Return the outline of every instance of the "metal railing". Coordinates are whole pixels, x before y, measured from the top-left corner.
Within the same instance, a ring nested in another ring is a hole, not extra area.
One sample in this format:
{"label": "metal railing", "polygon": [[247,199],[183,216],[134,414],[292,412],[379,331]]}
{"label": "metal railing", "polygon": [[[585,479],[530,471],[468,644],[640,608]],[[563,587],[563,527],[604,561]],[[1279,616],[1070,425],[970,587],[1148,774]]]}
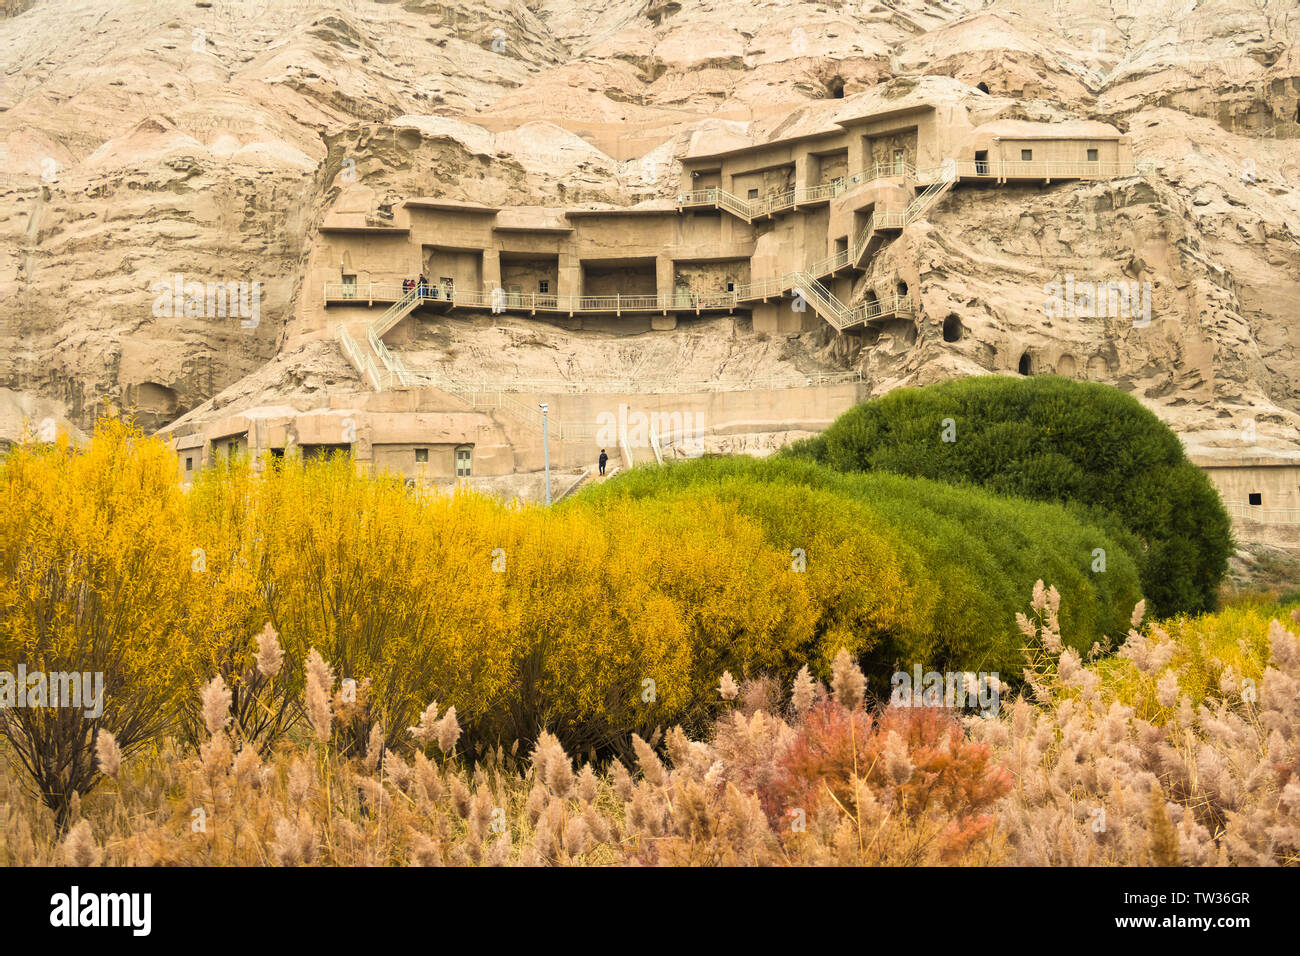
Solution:
{"label": "metal railing", "polygon": [[828,275],[848,266],[856,261],[855,252],[857,248],[846,248],[830,256],[816,262],[809,266],[807,271],[816,276]]}
{"label": "metal railing", "polygon": [[745,200],[719,187],[711,187],[678,195],[678,206],[682,208],[713,206],[725,209],[748,221],[802,204],[836,198],[848,189],[881,179],[901,179],[924,183],[933,183],[964,176],[1004,181],[1008,179],[1075,179],[1096,180],[1139,175],[1148,172],[1132,162],[1068,161],[984,161],[948,159],[936,166],[920,169],[905,161],[877,163],[858,171],[818,185],[787,188],[766,198]]}
{"label": "metal railing", "polygon": [[369,343],[373,351],[380,359],[383,365],[388,372],[388,387],[392,388],[394,383],[402,387],[411,387],[412,379],[398,356],[393,355],[377,334],[374,326],[368,326],[367,331]]}
{"label": "metal railing", "polygon": [[790,187],[766,197],[745,200],[719,187],[710,187],[681,194],[677,197],[678,207],[685,208],[711,206],[723,208],[748,221],[805,204],[830,200],[857,186],[878,180],[895,178],[908,179],[919,174],[915,167],[904,161],[874,164],[856,172],[837,177],[828,182],[811,185]]}
{"label": "metal railing", "polygon": [[325,282],[324,287],[324,298],[328,301],[333,300],[365,302],[381,301],[396,302],[405,297],[409,290],[402,289],[400,282],[336,283]]}
{"label": "metal railing", "polygon": [[904,212],[903,217],[904,225],[910,224],[918,218],[951,188],[955,180],[955,176],[951,178],[946,178],[937,180],[928,185],[909,203]]}
{"label": "metal railing", "polygon": [[894,293],[879,298],[867,300],[855,308],[856,317],[862,321],[867,321],[889,315],[912,315],[912,304],[910,296]]}
{"label": "metal railing", "polygon": [[678,196],[678,205],[682,208],[705,206],[713,206],[725,209],[741,218],[748,220],[752,218],[749,203],[718,187],[710,187],[705,189],[692,191]]}
{"label": "metal railing", "polygon": [[851,307],[844,304],[825,287],[811,271],[798,271],[777,278],[748,283],[737,288],[736,294],[739,300],[754,300],[778,297],[790,291],[798,292],[817,312],[839,330],[887,314],[911,314],[912,304],[910,297],[895,295],[877,300],[874,304],[867,302]]}
{"label": "metal railing", "polygon": [[1224,506],[1230,516],[1251,521],[1268,524],[1300,524],[1300,508],[1267,508],[1238,501],[1224,501]]}
{"label": "metal railing", "polygon": [[913,165],[905,161],[879,162],[841,178],[842,183],[841,192],[858,185],[882,179],[902,178],[906,179],[915,177],[917,170]]}
{"label": "metal railing", "polygon": [[381,337],[412,311],[422,300],[418,290],[410,290],[379,317],[370,324],[370,328],[376,336]]}
{"label": "metal railing", "polygon": [[362,351],[359,345],[341,322],[337,328],[337,336],[345,355],[364,379],[368,379],[375,391],[383,391],[385,380],[369,355]]}
{"label": "metal railing", "polygon": [[425,286],[424,294],[420,295],[420,289],[403,289],[401,281],[346,283],[325,282],[323,292],[325,300],[331,302],[353,302],[370,304],[374,302],[398,303],[410,298],[417,302],[442,302],[457,301],[460,295],[453,290],[450,297],[443,288],[432,285]]}
{"label": "metal railing", "polygon": [[627,467],[631,468],[634,463],[631,448],[629,442],[625,421],[620,420],[618,424],[618,441],[624,456]]}
{"label": "metal railing", "polygon": [[[821,283],[813,272],[798,271],[776,278],[743,284],[731,292],[702,295],[678,292],[655,295],[559,297],[512,295],[516,307],[534,307],[542,311],[614,312],[631,311],[680,311],[686,309],[735,309],[741,302],[782,296],[795,290],[824,318],[839,329],[863,321],[862,307],[848,307]],[[438,385],[423,375],[412,375],[382,341],[382,335],[413,309],[420,298],[409,293],[367,326],[367,343],[374,356],[367,354],[340,323],[339,337],[350,360],[378,391],[395,387],[409,387],[418,381]],[[501,293],[467,293],[457,294],[456,304],[505,309]],[[900,299],[897,310],[910,309],[910,300]],[[870,227],[862,235],[869,236]]]}
{"label": "metal railing", "polygon": [[[510,392],[543,395],[572,393],[578,394],[681,394],[732,391],[776,390],[859,383],[863,380],[860,370],[828,373],[811,373],[794,377],[770,377],[746,379],[691,381],[620,379],[592,379],[572,380],[550,379],[513,379],[509,381],[459,379],[460,387],[479,392]],[[438,373],[416,371],[411,373],[413,383],[439,386],[445,380]]]}
{"label": "metal railing", "polygon": [[[519,400],[501,387],[488,387],[478,384],[450,379],[437,373],[416,373],[414,379],[424,384],[429,384],[465,401],[472,409],[487,409],[501,411],[520,422],[538,430],[542,429],[543,415],[539,407]],[[578,422],[564,422],[552,419],[548,423],[549,434],[558,440],[591,440],[595,436],[597,428],[596,423]]]}
{"label": "metal railing", "polygon": [[812,264],[807,271],[816,276],[828,275],[842,268],[859,264],[869,244],[877,229],[890,229],[901,228],[909,222],[906,211],[901,212],[882,210],[873,213],[855,239],[851,246]]}
{"label": "metal railing", "polygon": [[1033,179],[1105,179],[1141,175],[1136,163],[1043,160],[1045,161],[989,161],[955,160],[956,175],[1001,180],[1020,178]]}
{"label": "metal railing", "polygon": [[662,466],[664,459],[663,452],[653,419],[651,419],[648,429],[648,435],[650,446],[652,450],[657,464]]}
{"label": "metal railing", "polygon": [[[570,314],[585,313],[657,312],[735,309],[736,299],[733,292],[706,293],[683,292],[568,296],[539,293],[512,293],[499,290],[487,291],[457,290],[452,298],[427,295],[422,298],[411,293],[402,293],[399,285],[393,284],[387,288],[377,283],[372,291],[373,301],[390,301],[395,303],[373,323],[376,334],[382,336],[406,314],[421,303],[434,302],[450,303],[457,307],[482,308],[499,311],[549,312]],[[340,293],[346,287],[341,284],[328,283],[325,292],[327,299],[334,300],[346,299]],[[363,296],[356,296],[357,300],[371,301]]]}

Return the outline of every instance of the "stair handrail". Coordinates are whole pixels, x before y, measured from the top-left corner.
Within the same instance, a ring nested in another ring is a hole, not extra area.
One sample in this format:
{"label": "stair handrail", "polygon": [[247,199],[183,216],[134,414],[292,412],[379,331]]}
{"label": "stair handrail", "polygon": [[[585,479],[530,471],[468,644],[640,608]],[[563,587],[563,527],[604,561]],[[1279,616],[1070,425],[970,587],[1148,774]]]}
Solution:
{"label": "stair handrail", "polygon": [[411,383],[409,375],[398,358],[393,355],[376,333],[373,327],[367,327],[367,335],[372,349],[389,373],[389,383],[395,380],[403,387],[409,387]]}
{"label": "stair handrail", "polygon": [[618,425],[618,439],[628,467],[632,468],[634,461],[629,443],[625,421],[620,421]]}
{"label": "stair handrail", "polygon": [[371,357],[363,352],[354,338],[348,332],[344,324],[340,323],[337,328],[337,336],[346,356],[361,375],[363,379],[369,378],[371,384],[375,391],[383,391],[383,380]]}
{"label": "stair handrail", "polygon": [[370,323],[370,327],[380,338],[410,312],[423,298],[420,289],[416,287],[407,292],[400,300],[392,305],[379,317]]}
{"label": "stair handrail", "polygon": [[663,454],[653,417],[651,416],[648,429],[650,445],[658,465],[663,465]]}

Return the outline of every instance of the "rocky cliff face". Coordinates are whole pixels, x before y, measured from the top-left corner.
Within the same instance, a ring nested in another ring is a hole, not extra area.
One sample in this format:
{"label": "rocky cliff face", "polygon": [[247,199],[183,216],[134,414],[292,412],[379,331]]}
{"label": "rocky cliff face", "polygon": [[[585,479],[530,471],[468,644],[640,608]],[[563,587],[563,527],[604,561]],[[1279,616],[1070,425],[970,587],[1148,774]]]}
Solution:
{"label": "rocky cliff face", "polygon": [[[1144,398],[1196,445],[1229,447],[1252,421],[1260,444],[1293,447],[1300,435],[1300,112],[1300,10],[1294,0],[873,0],[858,3],[619,0],[506,2],[327,0],[9,0],[0,30],[0,429],[8,438],[31,416],[58,417],[84,429],[105,405],[132,406],[147,426],[162,426],[216,398],[320,392],[349,381],[350,369],[324,346],[297,337],[302,268],[326,210],[361,191],[377,223],[406,195],[434,195],[504,204],[630,203],[676,191],[670,161],[696,129],[777,133],[843,96],[886,83],[936,82],[992,118],[1104,120],[1127,132],[1154,174],[1125,184],[955,190],[884,254],[917,265],[923,314],[914,326],[887,329],[861,346],[818,332],[757,351],[746,369],[746,347],[691,348],[693,379],[811,367],[861,367],[873,390],[985,370],[1061,371],[1115,383]],[[1044,286],[1069,274],[1081,282],[1149,282],[1153,321],[1137,327],[1129,316],[1044,316]],[[209,301],[236,300],[226,314],[186,314],[169,292],[197,282]],[[553,345],[540,330],[535,363],[521,346],[501,372],[546,371]]]}

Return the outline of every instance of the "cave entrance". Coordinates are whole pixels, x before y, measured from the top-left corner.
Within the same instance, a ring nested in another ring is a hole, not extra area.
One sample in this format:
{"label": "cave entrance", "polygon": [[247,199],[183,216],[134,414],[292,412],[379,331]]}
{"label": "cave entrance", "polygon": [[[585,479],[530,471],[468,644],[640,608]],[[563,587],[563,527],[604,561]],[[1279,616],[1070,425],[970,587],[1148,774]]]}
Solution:
{"label": "cave entrance", "polygon": [[1021,357],[1018,364],[1018,370],[1020,375],[1024,376],[1028,376],[1032,374],[1031,361],[1031,357],[1027,351]]}

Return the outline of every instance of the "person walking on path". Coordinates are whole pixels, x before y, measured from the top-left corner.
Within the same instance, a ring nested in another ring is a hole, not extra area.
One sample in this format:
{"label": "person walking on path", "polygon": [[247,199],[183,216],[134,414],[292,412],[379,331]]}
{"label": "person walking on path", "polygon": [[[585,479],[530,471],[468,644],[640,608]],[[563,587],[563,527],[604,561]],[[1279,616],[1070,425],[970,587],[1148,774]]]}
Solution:
{"label": "person walking on path", "polygon": [[605,449],[602,448],[600,454],[598,462],[599,464],[599,474],[604,477],[606,473],[606,466],[608,459]]}

